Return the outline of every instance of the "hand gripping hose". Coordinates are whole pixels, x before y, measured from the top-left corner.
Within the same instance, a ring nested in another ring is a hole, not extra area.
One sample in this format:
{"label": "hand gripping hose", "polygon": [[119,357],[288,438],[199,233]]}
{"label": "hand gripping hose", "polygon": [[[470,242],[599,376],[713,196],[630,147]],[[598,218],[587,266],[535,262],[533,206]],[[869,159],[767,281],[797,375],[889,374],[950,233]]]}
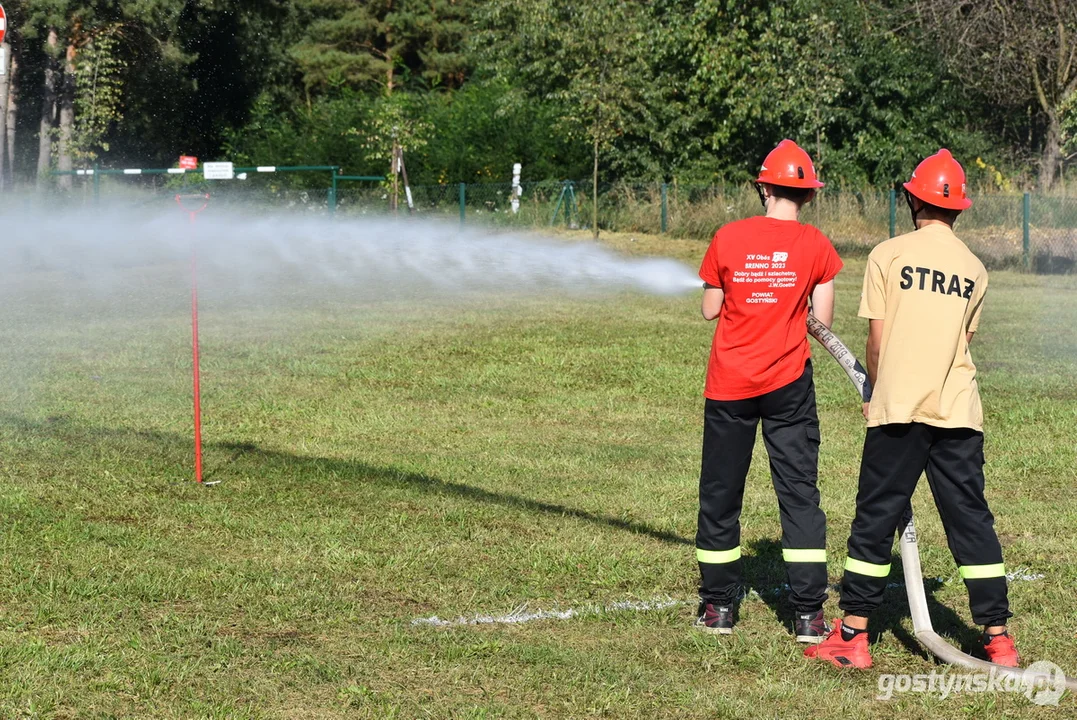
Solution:
{"label": "hand gripping hose", "polygon": [[[1027,687],[1065,688],[1077,692],[1077,679],[1042,669],[1027,669],[1003,667],[968,655],[953,647],[933,630],[925,593],[915,526],[911,506],[906,512],[906,521],[899,543],[906,589],[915,636],[924,647],[941,661],[977,670],[1016,677]],[[808,332],[820,342],[843,368],[856,388],[862,400],[867,401],[871,398],[871,387],[865,370],[839,338],[809,312],[807,324]]]}

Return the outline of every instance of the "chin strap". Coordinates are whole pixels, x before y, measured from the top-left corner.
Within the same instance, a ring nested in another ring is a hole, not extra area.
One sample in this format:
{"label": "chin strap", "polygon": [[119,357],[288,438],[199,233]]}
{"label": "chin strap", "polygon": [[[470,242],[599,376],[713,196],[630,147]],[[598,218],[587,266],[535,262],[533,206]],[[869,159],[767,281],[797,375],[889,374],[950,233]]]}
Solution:
{"label": "chin strap", "polygon": [[764,209],[766,209],[766,197],[763,190],[761,183],[755,183],[755,188],[758,194],[761,203]]}
{"label": "chin strap", "polygon": [[913,209],[912,196],[910,192],[906,189],[903,189],[906,202],[909,208],[914,229],[918,228],[917,223],[919,212],[923,211],[926,206],[922,205],[919,211]]}

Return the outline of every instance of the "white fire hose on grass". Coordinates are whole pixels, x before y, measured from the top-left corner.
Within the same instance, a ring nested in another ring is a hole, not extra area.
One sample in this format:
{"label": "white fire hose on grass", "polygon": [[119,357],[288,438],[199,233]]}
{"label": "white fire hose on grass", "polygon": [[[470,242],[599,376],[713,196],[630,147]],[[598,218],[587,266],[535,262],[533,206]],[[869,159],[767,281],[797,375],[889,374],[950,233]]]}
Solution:
{"label": "white fire hose on grass", "polygon": [[[910,507],[907,513],[908,520],[902,532],[899,544],[906,588],[915,637],[926,649],[943,662],[987,672],[1017,677],[1024,683],[1057,687],[1063,682],[1066,689],[1077,692],[1077,679],[1057,675],[1041,670],[1003,667],[968,655],[953,647],[933,630],[926,598],[917,541],[917,535]],[[810,313],[807,322],[809,333],[819,341],[843,368],[865,402],[871,398],[871,389],[866,370],[836,335]]]}

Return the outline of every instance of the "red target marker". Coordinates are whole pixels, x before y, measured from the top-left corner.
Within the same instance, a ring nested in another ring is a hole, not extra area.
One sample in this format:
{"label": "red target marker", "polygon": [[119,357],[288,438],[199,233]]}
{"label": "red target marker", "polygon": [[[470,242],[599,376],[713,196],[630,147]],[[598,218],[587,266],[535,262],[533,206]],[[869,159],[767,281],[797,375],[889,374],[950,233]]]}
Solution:
{"label": "red target marker", "polygon": [[[197,256],[196,247],[192,238],[191,271],[192,326],[193,389],[194,413],[195,478],[198,483],[203,483],[201,425],[200,381],[199,334],[198,328],[197,265]],[[188,214],[190,225],[194,225],[198,214],[206,208],[210,198],[209,194],[183,195],[178,194],[174,197],[180,208]]]}

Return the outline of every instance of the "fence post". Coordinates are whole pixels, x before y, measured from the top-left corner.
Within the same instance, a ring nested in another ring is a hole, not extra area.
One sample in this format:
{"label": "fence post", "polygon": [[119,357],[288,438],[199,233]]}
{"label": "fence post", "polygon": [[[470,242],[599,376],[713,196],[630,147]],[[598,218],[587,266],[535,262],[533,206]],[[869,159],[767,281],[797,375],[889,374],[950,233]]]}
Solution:
{"label": "fence post", "polygon": [[565,197],[566,187],[567,181],[563,181],[561,190],[554,210],[549,223],[551,227],[555,224],[557,218],[560,212],[561,207]]}
{"label": "fence post", "polygon": [[328,212],[330,216],[335,215],[337,200],[338,168],[333,167],[331,171],[331,187],[328,196]]}
{"label": "fence post", "polygon": [[460,182],[458,190],[460,222],[461,226],[465,225],[466,217],[466,183]]}
{"label": "fence post", "polygon": [[896,188],[891,188],[889,192],[889,237],[893,238],[896,234]]}
{"label": "fence post", "polygon": [[572,229],[572,214],[576,211],[578,219],[578,207],[576,203],[575,188],[575,182],[570,180],[566,182],[569,195],[566,201],[565,208],[565,222],[566,228]]}
{"label": "fence post", "polygon": [[668,226],[668,183],[661,183],[661,233],[666,233]]}
{"label": "fence post", "polygon": [[1026,270],[1031,269],[1030,246],[1030,219],[1031,209],[1029,192],[1025,192],[1023,196],[1023,263]]}

